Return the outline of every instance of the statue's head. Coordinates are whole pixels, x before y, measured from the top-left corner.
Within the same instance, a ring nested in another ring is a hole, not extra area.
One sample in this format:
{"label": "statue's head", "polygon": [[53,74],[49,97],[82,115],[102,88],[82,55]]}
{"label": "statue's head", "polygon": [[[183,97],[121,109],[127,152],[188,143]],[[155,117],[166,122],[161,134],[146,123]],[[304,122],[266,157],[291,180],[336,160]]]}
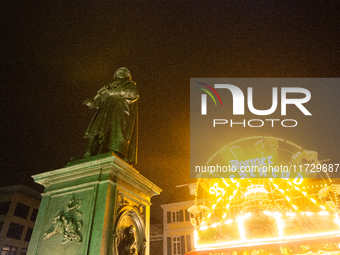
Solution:
{"label": "statue's head", "polygon": [[125,228],[124,231],[124,235],[126,239],[128,244],[132,245],[134,243],[135,239],[135,229],[133,225],[129,225],[131,226]]}
{"label": "statue's head", "polygon": [[117,70],[114,75],[114,80],[118,79],[131,80],[131,74],[129,70],[125,67],[122,67],[118,69]]}

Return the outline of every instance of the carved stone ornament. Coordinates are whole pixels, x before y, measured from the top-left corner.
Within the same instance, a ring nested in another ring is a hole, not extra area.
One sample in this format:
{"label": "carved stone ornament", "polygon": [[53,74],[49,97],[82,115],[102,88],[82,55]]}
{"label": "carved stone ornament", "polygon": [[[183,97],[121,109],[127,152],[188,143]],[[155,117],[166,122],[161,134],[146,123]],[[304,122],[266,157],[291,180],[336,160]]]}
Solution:
{"label": "carved stone ornament", "polygon": [[79,244],[82,243],[82,235],[81,230],[83,226],[83,221],[81,220],[82,212],[78,210],[81,207],[82,199],[76,199],[72,197],[67,205],[54,217],[52,221],[53,225],[46,231],[44,235],[44,239],[47,240],[52,236],[58,234],[63,234],[63,239],[61,243],[63,244],[77,240]]}
{"label": "carved stone ornament", "polygon": [[138,211],[142,218],[144,218],[145,208],[143,205],[134,205],[133,207]]}
{"label": "carved stone ornament", "polygon": [[129,205],[129,201],[125,200],[124,195],[120,193],[118,196],[118,209],[127,205]]}

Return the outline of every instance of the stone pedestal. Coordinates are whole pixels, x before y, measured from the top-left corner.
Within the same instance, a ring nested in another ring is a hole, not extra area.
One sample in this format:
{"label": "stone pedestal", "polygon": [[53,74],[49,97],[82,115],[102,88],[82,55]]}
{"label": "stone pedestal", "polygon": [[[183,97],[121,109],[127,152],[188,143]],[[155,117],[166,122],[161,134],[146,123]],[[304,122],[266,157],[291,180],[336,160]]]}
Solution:
{"label": "stone pedestal", "polygon": [[114,154],[79,161],[74,164],[61,169],[33,176],[34,180],[45,187],[38,215],[28,250],[28,255],[100,255],[125,255],[134,249],[140,254],[149,254],[150,210],[150,200],[152,196],[160,194],[161,189],[144,177],[137,171]]}

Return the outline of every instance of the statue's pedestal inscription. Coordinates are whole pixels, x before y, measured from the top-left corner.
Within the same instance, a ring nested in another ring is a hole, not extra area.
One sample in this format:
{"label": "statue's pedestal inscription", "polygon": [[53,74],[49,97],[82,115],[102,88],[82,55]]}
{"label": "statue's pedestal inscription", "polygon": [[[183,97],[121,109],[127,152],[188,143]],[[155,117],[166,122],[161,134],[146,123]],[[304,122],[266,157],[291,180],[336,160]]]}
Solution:
{"label": "statue's pedestal inscription", "polygon": [[85,254],[102,255],[149,254],[150,208],[150,200],[152,196],[160,194],[161,189],[148,180],[132,167],[115,155],[108,154],[104,157],[89,159],[85,162],[80,160],[78,164],[73,164],[65,168],[33,176],[36,182],[42,184],[45,188],[38,215],[28,250],[29,255],[76,255]]}

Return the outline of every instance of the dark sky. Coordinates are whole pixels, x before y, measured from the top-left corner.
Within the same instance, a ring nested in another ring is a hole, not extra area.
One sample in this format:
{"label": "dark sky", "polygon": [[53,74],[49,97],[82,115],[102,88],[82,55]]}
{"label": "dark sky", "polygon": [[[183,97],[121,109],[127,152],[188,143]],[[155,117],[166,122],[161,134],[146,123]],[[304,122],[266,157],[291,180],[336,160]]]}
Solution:
{"label": "dark sky", "polygon": [[[0,185],[26,184],[33,186],[32,175],[64,167],[71,157],[84,155],[87,143],[82,137],[94,113],[82,104],[82,100],[94,96],[97,90],[111,81],[115,70],[122,66],[128,67],[140,90],[139,109],[139,150],[137,170],[164,190],[161,196],[153,199],[156,217],[160,217],[158,205],[164,202],[176,185],[190,183],[189,172],[190,142],[189,137],[189,93],[190,77],[339,77],[340,71],[339,23],[340,17],[338,2],[282,1],[154,1],[111,1],[9,1],[0,1],[0,48],[1,56],[0,67],[1,103],[0,120],[1,157],[0,166]],[[338,109],[333,109],[336,120]]]}

